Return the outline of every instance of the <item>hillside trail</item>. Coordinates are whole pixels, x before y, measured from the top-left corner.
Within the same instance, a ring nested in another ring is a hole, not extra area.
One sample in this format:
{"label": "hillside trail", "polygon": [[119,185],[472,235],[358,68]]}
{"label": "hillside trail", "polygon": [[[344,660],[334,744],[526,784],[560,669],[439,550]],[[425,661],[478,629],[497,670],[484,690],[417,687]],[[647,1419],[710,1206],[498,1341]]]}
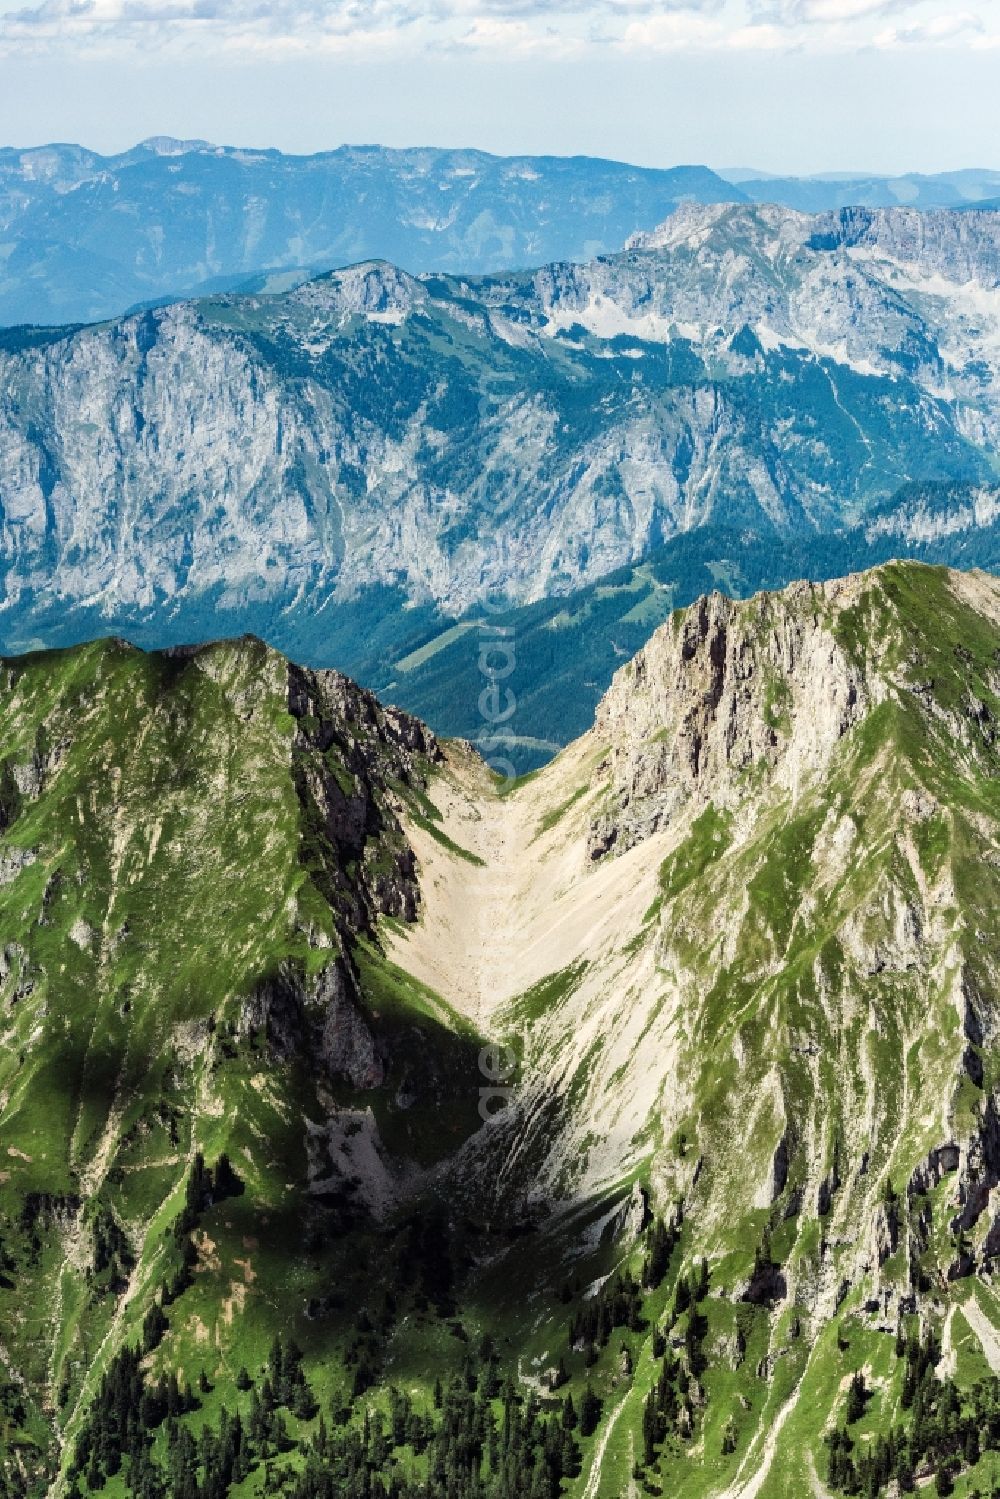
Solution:
{"label": "hillside trail", "polygon": [[[773,1418],[765,1434],[762,1427],[752,1439],[734,1480],[718,1495],[718,1499],[757,1499],[767,1480],[776,1456],[783,1428],[798,1406],[817,1347],[815,1342],[811,1349],[804,1369],[792,1390]],[[758,1443],[763,1433],[764,1437],[763,1445],[758,1454]]]}
{"label": "hillside trail", "polygon": [[603,1428],[595,1447],[582,1499],[597,1499],[604,1473],[604,1464],[610,1440],[628,1402],[628,1392],[619,1401]]}

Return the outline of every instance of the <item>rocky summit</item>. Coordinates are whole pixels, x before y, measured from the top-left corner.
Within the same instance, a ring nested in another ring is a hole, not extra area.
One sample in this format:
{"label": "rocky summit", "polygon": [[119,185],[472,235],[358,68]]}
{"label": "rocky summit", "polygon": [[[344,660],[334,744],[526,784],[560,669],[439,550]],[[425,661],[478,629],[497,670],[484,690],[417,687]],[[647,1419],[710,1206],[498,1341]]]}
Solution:
{"label": "rocky summit", "polygon": [[484,1499],[639,1494],[748,1499],[910,1491],[990,1493],[1000,1455],[1000,1135],[997,1068],[1000,773],[1000,584],[987,574],[898,564],[735,602],[715,592],[672,614],[613,679],[590,730],[535,775],[501,784],[467,743],[442,739],[337,674],[298,668],[253,638],[155,654],[114,641],[5,660],[0,685],[0,903],[3,909],[0,1070],[0,1468],[7,1493]]}
{"label": "rocky summit", "polygon": [[[560,743],[584,729],[613,670],[674,607],[720,583],[735,591],[852,570],[905,551],[932,561],[993,564],[997,552],[1000,349],[1000,212],[850,209],[813,217],[768,206],[682,204],[657,231],[635,237],[629,250],[589,262],[479,278],[408,274],[382,262],[361,264],[276,295],[227,296],[186,303],[79,330],[0,332],[0,638],[8,651],[67,644],[114,631],[154,647],[252,630],[304,662],[340,666],[454,734],[473,735],[476,726],[452,705],[478,695],[440,692],[430,664],[492,600],[513,609],[519,633],[540,629],[523,663],[521,736]],[[655,572],[629,575],[608,618],[565,652],[559,625],[604,603],[608,575],[649,565]],[[546,721],[543,662],[559,654],[575,662],[556,726]]]}

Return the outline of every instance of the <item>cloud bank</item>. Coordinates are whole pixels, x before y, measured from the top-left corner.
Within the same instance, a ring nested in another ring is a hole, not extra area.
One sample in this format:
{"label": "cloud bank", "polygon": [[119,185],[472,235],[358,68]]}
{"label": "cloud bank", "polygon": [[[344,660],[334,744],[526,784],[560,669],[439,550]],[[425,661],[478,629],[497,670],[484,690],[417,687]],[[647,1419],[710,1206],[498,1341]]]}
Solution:
{"label": "cloud bank", "polygon": [[612,48],[618,55],[681,52],[993,47],[1000,44],[1000,0],[980,0],[959,12],[941,0],[431,0],[427,5],[408,0],[39,0],[0,0],[0,53],[9,56],[65,52],[116,55],[129,52],[263,59],[322,54],[376,58],[394,53],[486,53],[502,59],[569,58]]}

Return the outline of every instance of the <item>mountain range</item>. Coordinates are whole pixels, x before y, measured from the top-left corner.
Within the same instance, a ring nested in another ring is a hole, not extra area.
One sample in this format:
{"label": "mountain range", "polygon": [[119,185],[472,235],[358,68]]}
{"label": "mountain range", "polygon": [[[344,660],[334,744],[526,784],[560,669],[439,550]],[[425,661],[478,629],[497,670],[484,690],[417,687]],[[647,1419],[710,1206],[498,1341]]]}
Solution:
{"label": "mountain range", "polygon": [[252,278],[266,282],[379,257],[413,270],[480,271],[580,258],[620,248],[627,234],[661,220],[681,198],[714,201],[745,196],[705,167],[647,169],[588,158],[499,157],[471,150],[346,148],[307,157],[155,138],[117,156],[103,157],[75,145],[0,150],[0,285],[0,324],[92,321],[120,314],[134,304],[232,287]]}
{"label": "mountain range", "polygon": [[0,676],[0,900],[4,937],[0,999],[0,1472],[7,1493],[497,1499],[676,1494],[691,1499],[798,1499],[804,1494],[990,1493],[1000,1449],[1000,1128],[997,1113],[1000,583],[984,574],[899,564],[736,602],[716,592],[673,614],[616,674],[588,732],[537,774],[502,785],[468,744],[445,741],[336,673],[299,668],[253,638],[151,654],[111,641],[4,660]]}
{"label": "mountain range", "polygon": [[484,273],[565,260],[585,260],[620,249],[627,235],[660,222],[679,202],[770,201],[813,212],[850,205],[964,208],[1000,196],[1000,172],[987,170],[895,177],[779,178],[744,172],[719,174],[701,165],[654,169],[583,157],[497,157],[481,151],[350,146],[306,156],[158,137],[108,157],[73,144],[0,149],[0,324],[89,322],[118,315],[139,304],[229,289],[244,283],[286,284],[304,274],[372,258],[386,259],[412,272]]}
{"label": "mountain range", "polygon": [[508,733],[525,768],[585,728],[613,670],[673,608],[720,582],[736,591],[861,568],[898,553],[985,566],[996,558],[1000,409],[1000,213],[851,208],[813,217],[773,206],[686,203],[615,256],[484,277],[412,274],[372,261],[273,294],[217,295],[86,328],[0,333],[0,642],[8,652],[116,633],[154,647],[252,630],[308,665],[342,667],[451,734],[479,736],[476,621],[489,606],[524,643],[516,684],[520,710]]}
{"label": "mountain range", "polygon": [[354,146],[305,158],[158,138],[112,158],[64,145],[0,151],[0,897],[0,1499],[897,1499],[909,1492],[1000,1496],[1000,268],[1000,173],[780,179],[749,171]]}
{"label": "mountain range", "polygon": [[874,207],[907,206],[923,210],[941,208],[996,207],[1000,191],[1000,172],[984,169],[967,169],[936,174],[912,173],[893,176],[845,172],[799,177],[780,176],[748,169],[720,172],[723,178],[741,190],[750,201],[775,203],[806,212],[820,212],[851,206]]}

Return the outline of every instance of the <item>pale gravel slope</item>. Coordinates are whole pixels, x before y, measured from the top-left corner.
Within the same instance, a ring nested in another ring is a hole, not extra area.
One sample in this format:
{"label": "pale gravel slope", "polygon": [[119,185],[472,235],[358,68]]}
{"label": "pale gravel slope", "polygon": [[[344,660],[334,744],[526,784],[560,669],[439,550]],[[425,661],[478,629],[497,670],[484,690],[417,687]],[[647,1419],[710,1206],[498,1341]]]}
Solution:
{"label": "pale gravel slope", "polygon": [[431,797],[443,816],[439,826],[450,840],[485,862],[480,868],[444,849],[433,836],[412,823],[405,828],[421,868],[422,911],[417,925],[389,936],[390,956],[450,1002],[455,1008],[488,1029],[498,1010],[543,978],[578,961],[606,964],[616,958],[642,925],[642,915],[655,897],[659,865],[674,837],[650,840],[632,856],[596,863],[587,858],[586,833],[596,797],[584,794],[548,832],[539,831],[543,818],[585,786],[602,751],[588,735],[512,796],[499,796],[482,762],[459,744],[447,748],[447,769],[431,786]]}
{"label": "pale gravel slope", "polygon": [[[430,788],[448,838],[485,861],[481,868],[450,852],[419,827],[406,828],[420,863],[423,905],[417,925],[389,936],[389,955],[473,1021],[484,1034],[502,1037],[519,1028],[511,1005],[540,981],[572,967],[578,975],[564,999],[537,1016],[525,1034],[526,1072],[518,1096],[525,1123],[498,1173],[498,1181],[527,1170],[539,1196],[567,1191],[572,1199],[594,1196],[619,1182],[653,1146],[639,1143],[653,1115],[671,1114],[666,1097],[677,1055],[673,1032],[676,993],[655,959],[655,925],[644,927],[644,917],[657,897],[660,864],[682,835],[684,821],[614,859],[592,861],[587,838],[595,810],[608,786],[603,746],[588,734],[512,796],[500,797],[477,759],[460,746],[449,747],[447,769]],[[558,1131],[547,1129],[548,1109],[578,1092]],[[542,818],[576,798],[548,831],[541,831]]]}

